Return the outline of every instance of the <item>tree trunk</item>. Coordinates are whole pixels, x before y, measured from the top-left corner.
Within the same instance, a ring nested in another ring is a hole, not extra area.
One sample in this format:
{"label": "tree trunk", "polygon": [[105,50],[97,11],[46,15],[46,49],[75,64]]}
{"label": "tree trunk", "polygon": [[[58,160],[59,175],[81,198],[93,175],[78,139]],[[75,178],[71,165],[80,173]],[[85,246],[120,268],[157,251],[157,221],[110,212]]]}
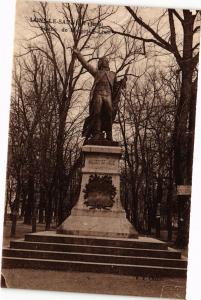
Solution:
{"label": "tree trunk", "polygon": [[4,212],[4,227],[6,224],[7,218],[8,204],[9,201],[6,195],[5,207]]}
{"label": "tree trunk", "polygon": [[170,150],[169,157],[170,158],[169,161],[170,164],[169,169],[169,181],[167,195],[167,223],[168,237],[168,241],[172,241],[172,204],[174,193],[174,188],[173,171],[173,155],[172,150]]}
{"label": "tree trunk", "polygon": [[39,218],[38,222],[39,224],[43,224],[44,222],[44,209],[45,208],[41,207],[39,209]]}
{"label": "tree trunk", "polygon": [[160,207],[163,195],[163,182],[162,177],[160,174],[159,177],[157,181],[157,191],[155,207],[154,211],[155,213],[154,218],[155,216],[155,225],[156,237],[159,238],[160,238]]}
{"label": "tree trunk", "polygon": [[29,225],[31,224],[32,213],[32,209],[31,204],[28,200],[27,198],[25,205],[24,212],[24,224]]}
{"label": "tree trunk", "polygon": [[19,176],[17,180],[16,195],[15,200],[13,205],[14,205],[12,212],[12,220],[11,231],[10,235],[11,237],[15,237],[16,231],[17,219],[19,208],[20,198],[21,186],[21,182]]}
{"label": "tree trunk", "polygon": [[59,129],[57,139],[56,160],[55,175],[56,173],[55,179],[56,187],[55,185],[56,197],[56,225],[58,226],[62,223],[63,219],[63,203],[65,195],[64,194],[64,189],[65,179],[64,181],[65,173],[63,157],[64,148],[63,150],[64,145],[64,141],[65,125],[67,113],[65,106],[66,97],[63,97],[64,100],[60,108],[59,113]]}
{"label": "tree trunk", "polygon": [[49,231],[51,226],[52,220],[53,209],[52,204],[52,190],[50,189],[48,193],[48,199],[46,203],[45,214],[45,226],[46,224],[45,228],[46,232],[48,229]]}
{"label": "tree trunk", "polygon": [[[193,34],[193,27],[194,21],[190,11],[184,11],[184,21],[183,26],[184,32],[183,55],[182,61],[179,62],[181,68],[182,74],[181,90],[179,102],[177,106],[177,109],[175,121],[175,147],[174,168],[176,185],[191,185],[192,169],[192,139],[190,144],[188,140],[189,135],[188,131],[189,127],[189,117],[190,109],[192,98],[192,83],[193,73],[192,56]],[[177,245],[182,247],[188,243],[188,233],[184,234],[184,229],[183,227],[185,222],[188,218],[186,214],[186,220],[183,220],[184,216],[184,211],[185,201],[187,201],[186,197],[181,196],[177,196],[178,206],[178,230]]]}
{"label": "tree trunk", "polygon": [[38,223],[43,224],[44,222],[44,213],[45,209],[46,197],[46,192],[41,186],[40,191],[40,196],[39,211],[39,218]]}

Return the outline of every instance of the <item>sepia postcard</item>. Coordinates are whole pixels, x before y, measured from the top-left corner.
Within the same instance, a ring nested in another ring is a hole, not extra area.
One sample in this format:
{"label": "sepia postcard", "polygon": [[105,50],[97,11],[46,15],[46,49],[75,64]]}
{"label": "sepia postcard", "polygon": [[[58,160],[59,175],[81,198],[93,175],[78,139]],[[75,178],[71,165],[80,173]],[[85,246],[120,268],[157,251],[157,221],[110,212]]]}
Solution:
{"label": "sepia postcard", "polygon": [[146,297],[186,299],[186,291],[193,166],[200,38],[201,11],[194,9],[144,7],[64,2],[16,0],[16,11],[8,144],[8,153],[4,210],[1,287],[8,288]]}

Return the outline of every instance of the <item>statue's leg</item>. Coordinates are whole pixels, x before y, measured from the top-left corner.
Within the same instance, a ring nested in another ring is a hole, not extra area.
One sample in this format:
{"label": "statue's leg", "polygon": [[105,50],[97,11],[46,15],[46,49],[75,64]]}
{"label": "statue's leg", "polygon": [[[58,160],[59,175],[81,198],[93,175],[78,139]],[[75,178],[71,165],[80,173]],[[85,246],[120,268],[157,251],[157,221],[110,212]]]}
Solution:
{"label": "statue's leg", "polygon": [[94,115],[94,137],[95,139],[99,139],[100,138],[101,128],[101,115],[102,101],[103,103],[102,98],[102,96],[100,95],[96,95],[95,99],[94,100],[94,111],[93,109]]}
{"label": "statue's leg", "polygon": [[106,133],[106,138],[111,141],[112,141],[112,114],[113,110],[112,103],[112,99],[110,94],[108,94],[108,95],[104,97],[104,104],[106,108],[108,117],[108,121],[109,123],[107,127],[108,127],[108,129]]}

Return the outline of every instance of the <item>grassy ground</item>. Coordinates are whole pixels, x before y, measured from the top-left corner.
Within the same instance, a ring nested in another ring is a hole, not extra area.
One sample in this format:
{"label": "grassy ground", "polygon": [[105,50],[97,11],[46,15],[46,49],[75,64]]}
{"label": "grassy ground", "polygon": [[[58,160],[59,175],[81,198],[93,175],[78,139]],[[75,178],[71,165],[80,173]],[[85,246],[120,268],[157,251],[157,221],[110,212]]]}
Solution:
{"label": "grassy ground", "polygon": [[[16,230],[16,234],[15,239],[19,239],[24,237],[25,234],[30,233],[31,233],[31,225],[22,224],[24,223],[20,220],[19,220],[17,224]],[[5,227],[4,225],[3,240],[3,245],[4,247],[8,247],[10,242],[10,235],[11,221],[7,220],[6,223]],[[45,225],[43,224],[37,224],[37,231],[44,231],[45,229]]]}
{"label": "grassy ground", "polygon": [[[130,276],[123,276],[108,274],[102,274],[83,272],[74,272],[52,271],[43,270],[21,269],[4,269],[2,271],[6,279],[7,284],[9,288],[14,288],[56,291],[89,293],[108,294],[120,295],[145,296],[164,298],[184,299],[186,291],[186,280],[179,278],[174,279],[166,278],[155,280],[137,278]],[[25,233],[31,232],[31,228],[29,225],[25,225],[19,221],[16,233],[16,238],[23,238]],[[3,243],[4,247],[9,246],[10,236],[10,221],[9,220],[4,228],[4,241]],[[37,231],[44,231],[44,224],[38,224]]]}

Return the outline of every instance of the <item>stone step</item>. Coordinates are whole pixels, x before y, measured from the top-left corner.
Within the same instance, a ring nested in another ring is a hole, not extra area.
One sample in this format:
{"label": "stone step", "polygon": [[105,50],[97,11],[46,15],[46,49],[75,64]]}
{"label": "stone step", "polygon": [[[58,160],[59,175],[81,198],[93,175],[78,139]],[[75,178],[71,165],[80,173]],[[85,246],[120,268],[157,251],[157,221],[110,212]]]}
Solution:
{"label": "stone step", "polygon": [[8,257],[31,258],[43,259],[58,260],[72,261],[93,262],[105,263],[120,264],[138,265],[157,266],[166,267],[187,268],[187,261],[183,259],[178,260],[176,259],[157,258],[145,257],[140,257],[124,256],[116,255],[96,254],[86,253],[64,252],[58,252],[46,251],[19,249],[12,249],[6,248],[8,249],[3,249],[3,257]]}
{"label": "stone step", "polygon": [[149,277],[186,277],[186,268],[176,268],[153,266],[138,265],[120,264],[116,264],[93,262],[72,261],[60,260],[49,260],[28,258],[24,258],[2,257],[2,268],[29,268],[36,269],[59,270],[86,272],[107,273],[126,275],[131,275]]}
{"label": "stone step", "polygon": [[67,252],[85,253],[102,254],[107,254],[127,256],[150,257],[164,258],[175,259],[181,259],[181,252],[172,249],[164,250],[149,249],[137,248],[115,247],[107,246],[74,244],[51,243],[33,242],[19,240],[15,240],[10,242],[10,247],[16,249],[21,249],[42,250],[46,251]]}
{"label": "stone step", "polygon": [[53,243],[68,244],[90,245],[120,247],[133,248],[154,249],[163,250],[167,250],[168,247],[166,243],[157,240],[149,239],[148,238],[146,242],[144,238],[134,239],[128,239],[124,238],[120,239],[116,238],[111,238],[91,237],[87,236],[59,235],[60,234],[54,235],[50,233],[52,232],[44,232],[46,233],[26,234],[25,237],[25,241]]}

